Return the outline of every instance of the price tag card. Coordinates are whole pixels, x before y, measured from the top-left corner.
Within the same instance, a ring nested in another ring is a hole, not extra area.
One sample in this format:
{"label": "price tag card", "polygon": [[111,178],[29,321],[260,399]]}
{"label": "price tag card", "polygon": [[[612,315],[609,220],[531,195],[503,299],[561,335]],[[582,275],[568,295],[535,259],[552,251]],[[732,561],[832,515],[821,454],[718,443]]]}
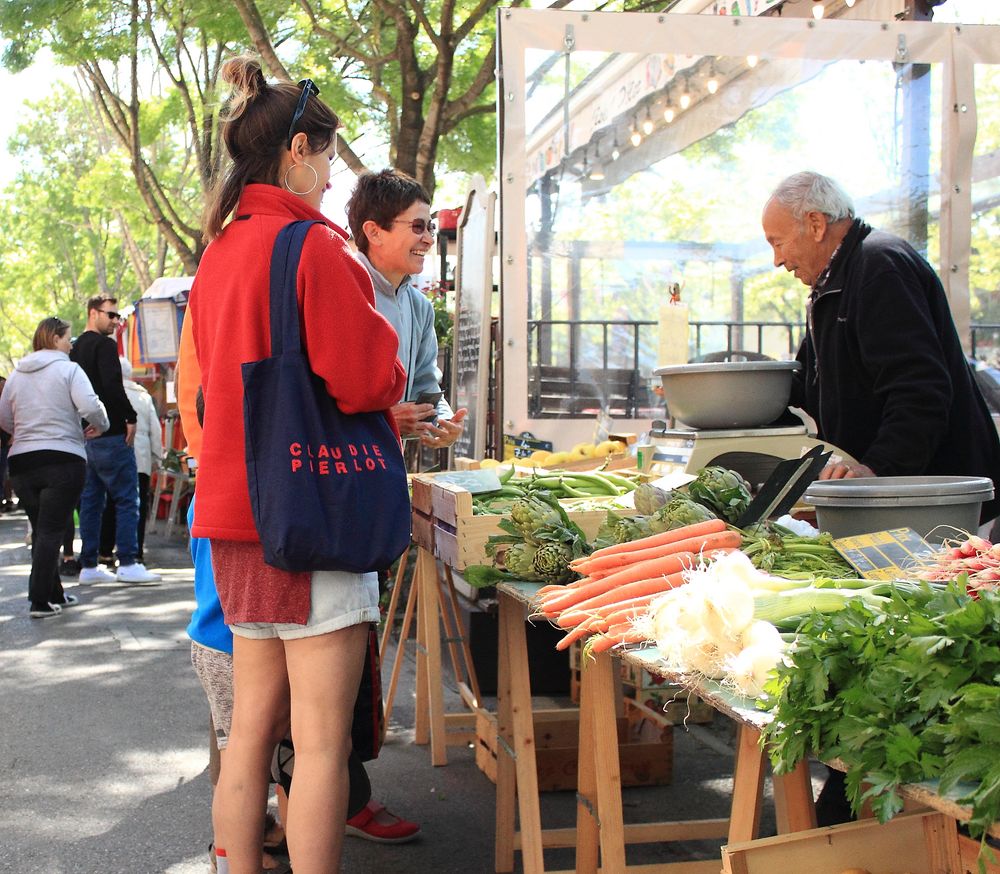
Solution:
{"label": "price tag card", "polygon": [[908,576],[913,566],[933,553],[935,549],[911,528],[901,528],[874,533],[834,539],[833,544],[838,551],[858,572],[863,578],[875,580],[891,580]]}
{"label": "price tag card", "polygon": [[503,434],[503,461],[527,458],[536,450],[543,450],[551,452],[553,448],[553,442],[537,439],[527,431],[517,435]]}

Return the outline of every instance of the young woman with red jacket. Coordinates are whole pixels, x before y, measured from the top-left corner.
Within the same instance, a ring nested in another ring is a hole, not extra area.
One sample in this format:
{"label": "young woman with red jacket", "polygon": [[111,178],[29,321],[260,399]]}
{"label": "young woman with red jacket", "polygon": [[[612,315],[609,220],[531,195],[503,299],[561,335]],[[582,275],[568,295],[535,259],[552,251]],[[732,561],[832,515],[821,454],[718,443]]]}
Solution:
{"label": "young woman with red jacket", "polygon": [[406,384],[393,329],[375,310],[371,279],[347,249],[346,233],[319,212],[335,155],[336,116],[318,97],[312,82],[267,84],[258,60],[240,57],[224,64],[222,77],[234,87],[222,133],[232,161],[207,213],[206,234],[211,241],[200,264],[189,300],[205,405],[204,433],[199,466],[193,535],[211,539],[216,582],[226,621],[234,633],[234,709],[229,743],[213,805],[216,845],[225,848],[230,874],[260,871],[261,826],[271,754],[290,723],[298,767],[285,830],[296,874],[338,872],[347,801],[347,763],[354,698],[359,684],[368,622],[378,621],[377,575],[340,572],[290,573],[265,565],[251,510],[244,460],[241,364],[269,355],[269,269],[273,242],[283,226],[297,219],[319,219],[306,238],[297,278],[301,334],[311,367],[344,412],[389,410]]}

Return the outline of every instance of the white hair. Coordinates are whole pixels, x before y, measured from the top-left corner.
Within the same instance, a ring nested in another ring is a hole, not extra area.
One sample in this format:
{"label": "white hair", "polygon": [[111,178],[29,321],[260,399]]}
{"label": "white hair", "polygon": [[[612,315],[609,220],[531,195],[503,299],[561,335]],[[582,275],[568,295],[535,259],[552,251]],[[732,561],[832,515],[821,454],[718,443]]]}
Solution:
{"label": "white hair", "polygon": [[830,178],[812,171],[804,171],[792,175],[780,182],[773,192],[769,200],[775,201],[788,209],[799,222],[810,212],[822,213],[831,223],[855,217],[854,205],[850,197],[837,182]]}
{"label": "white hair", "polygon": [[124,356],[119,356],[119,358],[123,379],[131,379],[133,374],[133,368],[128,358]]}

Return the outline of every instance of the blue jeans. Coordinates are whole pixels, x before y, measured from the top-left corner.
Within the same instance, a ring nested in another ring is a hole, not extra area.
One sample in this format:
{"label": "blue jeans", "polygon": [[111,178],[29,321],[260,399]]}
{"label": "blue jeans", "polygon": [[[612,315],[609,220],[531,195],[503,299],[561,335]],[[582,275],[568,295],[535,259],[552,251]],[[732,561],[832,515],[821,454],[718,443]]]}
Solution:
{"label": "blue jeans", "polygon": [[88,440],[86,446],[88,461],[87,476],[80,502],[80,535],[82,543],[80,561],[83,568],[97,567],[102,517],[107,498],[114,503],[116,515],[116,540],[119,565],[125,566],[135,563],[138,551],[137,532],[139,513],[138,478],[134,450],[126,444],[124,434]]}

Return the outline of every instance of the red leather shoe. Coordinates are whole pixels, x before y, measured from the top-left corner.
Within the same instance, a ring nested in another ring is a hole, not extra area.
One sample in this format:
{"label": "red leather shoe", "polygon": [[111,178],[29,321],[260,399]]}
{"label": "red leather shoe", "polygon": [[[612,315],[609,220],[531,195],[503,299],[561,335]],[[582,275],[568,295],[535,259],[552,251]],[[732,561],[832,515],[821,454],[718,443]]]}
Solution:
{"label": "red leather shoe", "polygon": [[[403,843],[415,839],[421,830],[419,824],[405,820],[388,811],[384,806],[372,799],[359,813],[347,820],[345,834],[380,843]],[[375,821],[379,814],[384,813],[393,822],[386,824]]]}

